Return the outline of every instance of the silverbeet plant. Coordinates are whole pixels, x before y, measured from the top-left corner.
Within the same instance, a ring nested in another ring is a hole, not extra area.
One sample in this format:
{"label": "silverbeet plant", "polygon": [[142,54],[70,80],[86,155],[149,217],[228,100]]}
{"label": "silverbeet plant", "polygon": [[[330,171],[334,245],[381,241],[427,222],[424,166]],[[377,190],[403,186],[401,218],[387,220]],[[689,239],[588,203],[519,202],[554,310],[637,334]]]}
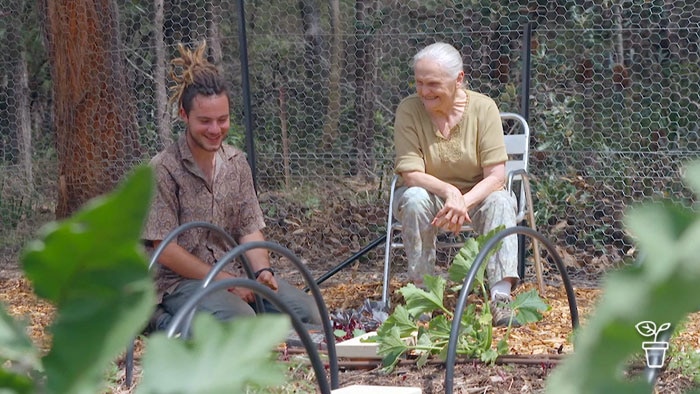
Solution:
{"label": "silverbeet plant", "polygon": [[[424,279],[425,291],[410,283],[399,290],[405,300],[405,305],[397,305],[391,315],[379,328],[376,335],[367,340],[378,343],[378,354],[383,357],[382,361],[385,371],[392,371],[402,356],[408,355],[415,356],[417,366],[422,367],[431,356],[436,356],[445,361],[454,313],[444,305],[446,292],[458,293],[479,251],[488,240],[503,228],[499,228],[476,238],[469,238],[455,257],[448,271],[449,280],[456,283],[448,288],[448,282],[445,278],[427,275]],[[479,306],[470,302],[462,315],[460,333],[458,337],[457,354],[467,357],[477,358],[486,363],[493,364],[498,356],[508,353],[507,341],[511,330],[511,324],[494,349],[492,345],[493,339],[492,315],[488,301],[484,302]],[[509,305],[516,311],[516,319],[524,325],[541,320],[543,312],[550,308],[540,297],[534,289],[518,295]],[[482,264],[476,277],[474,291],[485,299],[489,299],[484,279],[484,275],[486,264]],[[501,245],[497,245],[489,254],[493,254]]]}

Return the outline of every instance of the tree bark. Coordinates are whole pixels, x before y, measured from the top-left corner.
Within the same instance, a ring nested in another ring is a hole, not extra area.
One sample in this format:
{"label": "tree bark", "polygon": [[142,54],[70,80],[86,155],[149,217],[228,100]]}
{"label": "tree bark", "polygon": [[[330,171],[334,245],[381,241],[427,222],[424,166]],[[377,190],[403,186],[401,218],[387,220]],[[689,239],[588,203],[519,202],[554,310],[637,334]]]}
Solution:
{"label": "tree bark", "polygon": [[300,0],[298,4],[302,21],[305,44],[304,66],[305,74],[305,83],[306,89],[303,93],[303,104],[307,109],[308,113],[304,119],[306,131],[322,138],[318,133],[323,127],[324,119],[316,114],[324,113],[326,103],[325,88],[325,79],[327,71],[323,65],[323,41],[320,10],[315,0]]}
{"label": "tree bark", "polygon": [[[29,92],[29,81],[25,50],[19,24],[15,23],[7,23],[6,44],[1,46],[8,54],[9,67],[8,90],[12,98],[9,102],[8,109],[8,120],[16,132],[11,138],[12,143],[10,148],[12,158],[11,162],[19,166],[22,181],[30,191],[33,186],[32,149],[31,122]],[[11,9],[20,10],[22,4],[15,4]]]}
{"label": "tree bark", "polygon": [[133,99],[125,75],[123,61],[120,57],[120,46],[117,9],[112,0],[38,0],[45,20],[43,24],[51,66],[55,112],[55,121],[59,167],[59,192],[56,213],[57,218],[67,217],[90,199],[111,190],[142,156],[136,133],[136,125]]}
{"label": "tree bark", "polygon": [[222,7],[219,0],[211,0],[207,2],[206,22],[207,24],[207,46],[214,64],[221,64],[223,57],[223,52],[221,40],[221,36],[219,26],[219,21],[222,16],[221,15]]}
{"label": "tree bark", "polygon": [[372,15],[374,8],[374,0],[357,0],[355,9],[356,15],[356,38],[355,51],[357,66],[355,71],[356,99],[355,105],[357,120],[356,157],[355,173],[368,179],[372,179],[375,175],[373,171],[375,159],[373,150],[375,125],[374,117],[375,107],[375,92],[373,88],[376,77],[376,68],[374,56],[375,49],[373,32]]}
{"label": "tree bark", "polygon": [[153,43],[155,51],[154,80],[155,93],[156,125],[162,146],[166,146],[172,142],[170,118],[168,110],[168,97],[166,81],[166,65],[167,63],[165,45],[165,40],[163,28],[164,24],[164,0],[154,0],[154,26]]}
{"label": "tree bark", "polygon": [[340,54],[342,51],[342,43],[340,37],[340,15],[339,0],[330,0],[331,26],[330,63],[329,69],[328,90],[328,104],[326,114],[326,120],[324,124],[323,139],[323,151],[331,151],[333,141],[337,140],[340,112],[340,105],[341,98],[340,89],[341,67]]}

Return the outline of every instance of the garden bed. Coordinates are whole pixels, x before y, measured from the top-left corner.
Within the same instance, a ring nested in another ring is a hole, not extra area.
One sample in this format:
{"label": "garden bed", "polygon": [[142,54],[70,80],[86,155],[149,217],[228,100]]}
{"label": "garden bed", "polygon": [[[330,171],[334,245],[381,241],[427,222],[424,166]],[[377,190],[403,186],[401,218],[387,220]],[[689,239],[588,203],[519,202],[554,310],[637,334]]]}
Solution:
{"label": "garden bed", "polygon": [[[540,322],[512,330],[509,339],[509,354],[498,359],[495,365],[486,365],[476,360],[458,359],[455,369],[454,385],[457,393],[526,393],[542,391],[547,376],[561,361],[566,355],[574,351],[570,341],[571,323],[565,291],[561,288],[548,286],[545,298],[552,308]],[[420,369],[409,359],[401,361],[391,373],[385,373],[377,361],[340,359],[341,372],[340,379],[341,385],[362,384],[422,387],[424,393],[443,393],[444,365],[438,360],[432,360]],[[5,276],[0,282],[0,299],[12,315],[26,317],[30,336],[43,349],[47,349],[51,339],[46,330],[53,316],[53,308],[35,297],[27,281],[17,275],[13,277]],[[381,291],[381,283],[345,283],[322,288],[322,292],[330,310],[342,308],[357,308],[367,299],[377,299]],[[700,349],[700,312],[689,316],[681,332],[671,340],[670,358],[680,357],[681,353]],[[685,392],[694,385],[692,377],[685,371],[675,368],[663,370],[657,384],[658,392],[673,393]],[[576,295],[583,324],[600,294],[600,290],[593,288],[576,288]],[[309,392],[314,385],[314,377],[308,368],[295,368],[299,371],[291,377],[299,381],[289,381],[289,392]],[[123,381],[123,367],[111,377],[110,392],[123,394],[132,392],[119,384]],[[303,364],[304,357],[293,357],[301,351],[289,349],[287,358],[293,365],[298,359]],[[141,341],[137,341],[136,353],[137,361],[144,350]],[[632,365],[630,373],[638,373],[642,365]],[[504,329],[495,329],[494,337],[504,334]],[[523,291],[533,286],[526,284],[518,290]],[[402,283],[394,282],[391,286],[400,287]]]}

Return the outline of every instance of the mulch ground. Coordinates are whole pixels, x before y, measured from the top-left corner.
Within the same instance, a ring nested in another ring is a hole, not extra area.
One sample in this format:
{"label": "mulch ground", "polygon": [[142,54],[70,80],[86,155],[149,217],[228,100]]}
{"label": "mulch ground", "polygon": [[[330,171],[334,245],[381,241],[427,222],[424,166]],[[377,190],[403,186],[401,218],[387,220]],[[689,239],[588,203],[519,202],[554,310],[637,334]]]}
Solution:
{"label": "mulch ground", "polygon": [[[509,339],[511,361],[491,366],[475,362],[458,362],[455,371],[455,393],[520,393],[541,392],[548,374],[566,354],[574,352],[569,338],[572,331],[571,318],[564,288],[547,286],[545,297],[551,308],[540,322],[512,330]],[[402,363],[390,374],[383,373],[373,362],[353,362],[341,360],[342,371],[340,381],[342,386],[353,384],[410,385],[422,387],[424,393],[443,393],[444,367],[439,363],[431,363],[419,369],[409,362]],[[49,350],[51,340],[46,330],[54,316],[54,307],[35,297],[29,283],[21,277],[0,279],[0,300],[11,315],[26,321],[28,333],[40,349]],[[381,283],[371,283],[341,283],[321,288],[329,310],[359,308],[366,299],[380,299]],[[700,349],[700,312],[689,316],[683,331],[672,339],[671,346],[677,349]],[[675,370],[663,370],[657,385],[657,392],[679,393],[693,387],[693,381]],[[600,295],[600,290],[593,288],[575,288],[577,302],[582,325]],[[114,385],[112,393],[127,393],[131,391]],[[497,339],[504,334],[505,329],[497,329],[494,335]],[[138,342],[136,354],[138,358],[143,350]],[[398,289],[403,283],[393,282],[391,287]],[[533,286],[526,284],[518,291],[525,291]]]}

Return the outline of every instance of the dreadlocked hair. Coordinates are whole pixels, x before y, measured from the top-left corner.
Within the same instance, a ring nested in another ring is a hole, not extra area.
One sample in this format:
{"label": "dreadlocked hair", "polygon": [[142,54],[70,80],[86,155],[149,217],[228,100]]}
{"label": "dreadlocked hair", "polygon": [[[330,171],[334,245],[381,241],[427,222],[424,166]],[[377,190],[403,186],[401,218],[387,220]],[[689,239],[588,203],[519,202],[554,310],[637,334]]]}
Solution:
{"label": "dreadlocked hair", "polygon": [[210,96],[228,93],[226,83],[218,68],[207,60],[205,56],[206,48],[206,42],[204,41],[193,51],[187,48],[181,43],[178,44],[178,50],[181,56],[171,61],[170,77],[175,84],[170,88],[171,92],[170,104],[177,104],[183,108],[185,113],[189,114],[194,96],[201,95]]}

